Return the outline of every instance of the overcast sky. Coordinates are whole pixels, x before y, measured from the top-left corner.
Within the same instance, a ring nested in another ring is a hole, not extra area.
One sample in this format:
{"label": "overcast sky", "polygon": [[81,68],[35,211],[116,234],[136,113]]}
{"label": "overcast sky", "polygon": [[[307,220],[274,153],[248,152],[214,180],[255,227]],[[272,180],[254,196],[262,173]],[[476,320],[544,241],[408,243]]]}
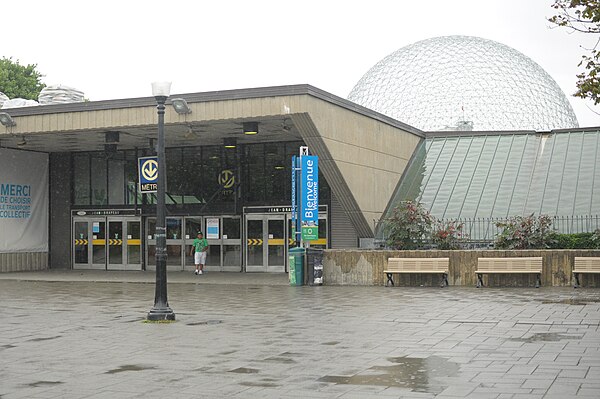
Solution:
{"label": "overcast sky", "polygon": [[600,107],[571,96],[575,89],[577,65],[583,52],[581,45],[591,47],[595,41],[590,36],[551,28],[546,18],[553,14],[552,0],[431,0],[427,1],[289,0],[223,0],[203,1],[107,0],[97,1],[39,0],[13,1],[2,3],[0,56],[11,57],[23,64],[36,64],[45,84],[63,84],[82,90],[89,101],[150,96],[152,80],[171,80],[172,94],[307,83],[344,98],[361,77],[377,62],[399,48],[430,37],[452,35],[476,36],[496,41],[514,48],[534,60],[554,78],[570,100],[581,126],[600,126]]}

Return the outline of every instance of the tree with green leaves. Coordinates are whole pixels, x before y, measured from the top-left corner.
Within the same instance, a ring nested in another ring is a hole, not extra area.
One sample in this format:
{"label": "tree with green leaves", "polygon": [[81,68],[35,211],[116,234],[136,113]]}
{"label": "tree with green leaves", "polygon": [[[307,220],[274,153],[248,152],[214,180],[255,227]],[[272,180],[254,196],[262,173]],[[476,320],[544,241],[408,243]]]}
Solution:
{"label": "tree with green leaves", "polygon": [[547,20],[559,27],[565,27],[573,31],[599,36],[593,48],[587,49],[588,53],[583,55],[579,66],[584,66],[584,71],[576,76],[578,80],[576,83],[577,90],[573,96],[593,100],[595,105],[600,104],[600,50],[597,48],[600,41],[600,1],[596,0],[556,0],[552,6],[558,13]]}
{"label": "tree with green leaves", "polygon": [[10,98],[20,98],[37,101],[39,93],[46,85],[40,81],[43,75],[37,71],[37,64],[31,64],[26,66],[20,65],[18,60],[13,62],[12,58],[3,57],[0,61],[0,91]]}

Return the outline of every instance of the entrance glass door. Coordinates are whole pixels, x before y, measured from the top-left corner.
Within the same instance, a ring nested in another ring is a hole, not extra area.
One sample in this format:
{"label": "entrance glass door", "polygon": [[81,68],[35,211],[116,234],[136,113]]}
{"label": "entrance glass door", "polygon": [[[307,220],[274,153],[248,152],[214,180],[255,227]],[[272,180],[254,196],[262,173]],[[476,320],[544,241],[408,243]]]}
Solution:
{"label": "entrance glass door", "polygon": [[223,242],[222,251],[222,271],[237,272],[241,271],[242,263],[241,227],[241,218],[238,216],[224,216],[222,219],[222,244]]}
{"label": "entrance glass door", "polygon": [[[167,270],[178,271],[183,270],[183,258],[185,241],[183,236],[182,221],[182,217],[166,217],[166,230]],[[147,221],[147,232],[148,236],[147,245],[147,270],[156,270],[156,241],[155,237],[156,223],[156,218],[149,218]]]}
{"label": "entrance glass door", "polygon": [[92,269],[91,254],[92,243],[90,239],[91,230],[90,221],[86,219],[74,219],[73,226],[73,265],[74,269]]}
{"label": "entrance glass door", "polygon": [[141,222],[139,218],[133,217],[74,217],[73,222],[73,269],[125,270],[141,270]]}
{"label": "entrance glass door", "polygon": [[267,221],[267,272],[285,272],[285,266],[287,247],[285,229],[285,215],[269,215]]}
{"label": "entrance glass door", "polygon": [[248,214],[246,217],[246,249],[245,253],[246,257],[246,272],[285,272],[285,265],[287,249],[287,238],[285,220],[285,215],[281,214]]}
{"label": "entrance glass door", "polygon": [[108,240],[108,258],[107,269],[112,270],[141,270],[141,223],[139,219],[135,218],[108,218]]}
{"label": "entrance glass door", "polygon": [[264,249],[264,245],[263,245],[265,229],[264,224],[264,216],[260,215],[247,215],[246,220],[246,272],[266,272],[266,267]]}

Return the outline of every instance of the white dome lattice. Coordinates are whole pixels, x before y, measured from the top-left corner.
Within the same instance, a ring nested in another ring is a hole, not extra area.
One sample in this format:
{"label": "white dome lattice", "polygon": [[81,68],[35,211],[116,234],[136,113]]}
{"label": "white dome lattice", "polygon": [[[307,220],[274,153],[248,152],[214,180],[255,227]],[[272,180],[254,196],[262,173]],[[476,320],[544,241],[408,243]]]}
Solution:
{"label": "white dome lattice", "polygon": [[427,39],[402,48],[381,60],[364,75],[349,94],[347,99],[425,131],[456,130],[529,130],[544,131],[553,129],[578,127],[577,119],[569,102],[564,93],[548,73],[535,62],[516,50],[500,43],[476,37],[464,36],[448,36]]}

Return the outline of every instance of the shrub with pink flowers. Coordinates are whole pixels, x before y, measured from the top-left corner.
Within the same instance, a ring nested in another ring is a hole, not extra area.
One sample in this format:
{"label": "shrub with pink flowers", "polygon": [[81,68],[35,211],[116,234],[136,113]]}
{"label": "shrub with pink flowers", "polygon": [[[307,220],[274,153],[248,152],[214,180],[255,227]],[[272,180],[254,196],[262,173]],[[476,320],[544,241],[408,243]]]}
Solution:
{"label": "shrub with pink flowers", "polygon": [[391,217],[386,220],[386,225],[385,232],[387,237],[386,242],[387,246],[396,249],[408,250],[420,248],[428,237],[433,221],[433,217],[424,209],[420,203],[416,203],[412,201],[403,201],[394,209]]}
{"label": "shrub with pink flowers", "polygon": [[431,235],[431,240],[438,250],[452,250],[459,249],[465,237],[463,231],[464,224],[452,221],[450,222],[435,221]]}
{"label": "shrub with pink flowers", "polygon": [[503,229],[497,237],[495,243],[495,247],[501,249],[543,249],[551,247],[555,239],[555,233],[551,228],[552,222],[552,218],[546,215],[535,216],[532,214],[528,216],[518,216],[511,218],[506,222],[502,222],[496,223],[496,226]]}

